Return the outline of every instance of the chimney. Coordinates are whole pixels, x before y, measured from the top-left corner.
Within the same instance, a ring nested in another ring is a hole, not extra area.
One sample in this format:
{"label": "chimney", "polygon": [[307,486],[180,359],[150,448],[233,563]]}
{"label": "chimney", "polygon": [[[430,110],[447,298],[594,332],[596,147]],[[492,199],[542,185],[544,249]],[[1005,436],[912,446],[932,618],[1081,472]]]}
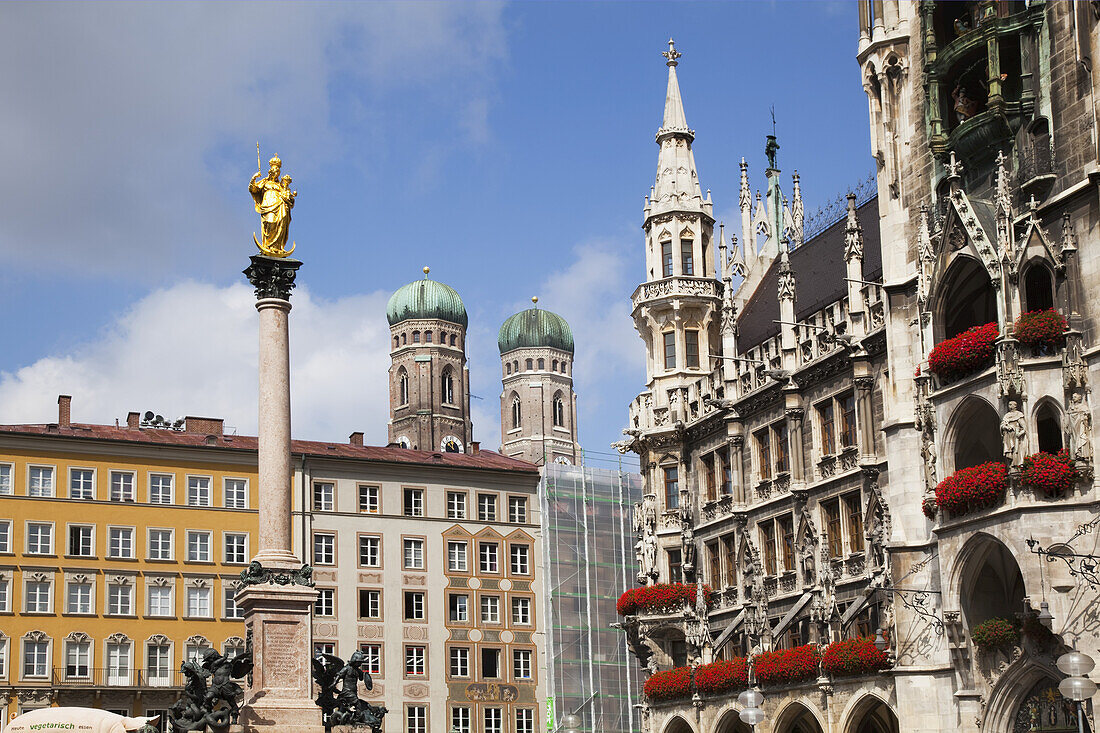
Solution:
{"label": "chimney", "polygon": [[188,416],[184,418],[184,431],[188,433],[195,433],[205,435],[223,436],[223,424],[224,420],[220,418],[208,418],[202,417]]}
{"label": "chimney", "polygon": [[72,399],[70,395],[59,395],[58,400],[58,424],[60,428],[67,428],[71,427],[71,401]]}
{"label": "chimney", "polygon": [[349,443],[354,446],[360,447],[364,447],[364,433],[357,431],[350,434],[349,439]]}
{"label": "chimney", "polygon": [[469,449],[469,454],[475,456],[479,455],[480,451],[480,441],[470,441],[468,445]]}
{"label": "chimney", "polygon": [[140,423],[140,412],[129,412],[127,416],[127,428],[138,428]]}

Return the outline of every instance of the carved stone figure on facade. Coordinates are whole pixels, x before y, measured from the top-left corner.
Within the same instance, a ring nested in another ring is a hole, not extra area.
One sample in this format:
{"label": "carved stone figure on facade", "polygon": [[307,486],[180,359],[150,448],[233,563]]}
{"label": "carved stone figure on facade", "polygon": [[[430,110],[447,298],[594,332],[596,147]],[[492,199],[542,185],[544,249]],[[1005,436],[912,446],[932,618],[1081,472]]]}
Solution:
{"label": "carved stone figure on facade", "polygon": [[980,103],[976,100],[970,98],[967,93],[965,87],[957,83],[951,94],[954,104],[953,108],[960,122],[972,117],[979,111]]}
{"label": "carved stone figure on facade", "polygon": [[1019,410],[1019,403],[1015,400],[1008,400],[1008,410],[1003,417],[1000,426],[1002,437],[1004,457],[1010,467],[1016,467],[1020,466],[1027,451],[1027,426],[1025,414]]}
{"label": "carved stone figure on facade", "polygon": [[925,432],[922,437],[921,453],[923,460],[924,475],[926,488],[929,491],[933,491],[937,484],[937,478],[936,465],[937,459],[934,439],[930,432]]}
{"label": "carved stone figure on facade", "polygon": [[695,534],[690,517],[685,514],[682,518],[681,537],[683,556],[683,568],[686,573],[694,573],[696,557]]}
{"label": "carved stone figure on facade", "polygon": [[237,701],[242,693],[242,688],[233,680],[243,678],[251,672],[253,664],[252,655],[247,652],[229,659],[213,649],[206,649],[200,662],[185,661],[181,665],[181,671],[186,679],[185,689],[180,699],[169,711],[168,718],[172,729],[178,733],[196,730],[228,730],[229,725],[237,723],[240,711]]}
{"label": "carved stone figure on facade", "polygon": [[1067,425],[1070,442],[1070,453],[1072,458],[1079,461],[1087,462],[1092,459],[1091,433],[1092,425],[1091,411],[1081,391],[1075,391],[1070,398],[1070,404],[1067,410]]}
{"label": "carved stone figure on facade", "polygon": [[319,694],[315,702],[322,710],[322,722],[327,730],[335,726],[367,726],[375,733],[381,733],[384,715],[388,712],[385,707],[375,706],[358,697],[358,684],[361,679],[367,691],[373,688],[373,682],[369,673],[362,668],[366,658],[362,651],[354,651],[346,664],[337,656],[326,654],[317,654],[312,661],[312,677],[319,687]]}
{"label": "carved stone figure on facade", "polygon": [[811,585],[816,584],[817,580],[816,561],[816,552],[813,544],[806,544],[801,551],[800,556],[804,585]]}
{"label": "carved stone figure on facade", "polygon": [[657,555],[658,545],[656,536],[650,531],[643,539],[643,560],[641,568],[641,573],[644,579],[642,584],[648,584],[650,580],[654,580],[658,577],[657,562]]}

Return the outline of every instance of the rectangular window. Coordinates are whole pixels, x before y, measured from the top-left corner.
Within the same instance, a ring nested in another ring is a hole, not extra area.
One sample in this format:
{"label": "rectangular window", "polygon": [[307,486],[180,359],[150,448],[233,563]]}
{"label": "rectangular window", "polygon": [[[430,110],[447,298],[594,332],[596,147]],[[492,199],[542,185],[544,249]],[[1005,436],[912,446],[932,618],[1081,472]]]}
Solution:
{"label": "rectangular window", "polygon": [[129,585],[117,584],[113,583],[108,585],[107,590],[107,614],[127,616],[133,614],[133,606],[132,599],[133,587]]}
{"label": "rectangular window", "polygon": [[781,544],[783,567],[784,571],[793,571],[795,568],[795,545],[793,517],[789,514],[779,518],[778,523],[778,538]]}
{"label": "rectangular window", "polygon": [[708,578],[712,587],[717,589],[722,587],[721,561],[721,553],[718,541],[706,544],[708,564]]}
{"label": "rectangular window", "polygon": [[840,438],[841,446],[845,448],[856,446],[856,426],[854,396],[849,393],[838,398],[837,402],[841,415],[841,429]]}
{"label": "rectangular window", "polygon": [[30,613],[49,613],[50,609],[50,601],[51,583],[47,581],[33,581],[25,583],[25,612]]}
{"label": "rectangular window", "polygon": [[765,480],[770,479],[772,475],[771,452],[771,442],[769,430],[765,429],[755,435],[758,455],[758,464],[761,480]]}
{"label": "rectangular window", "polygon": [[314,615],[321,617],[332,617],[335,613],[335,590],[330,588],[319,588],[317,597],[314,604]]}
{"label": "rectangular window", "polygon": [[717,499],[717,479],[714,468],[714,459],[712,455],[708,455],[701,459],[702,467],[702,478],[706,488],[706,501],[714,501]]}
{"label": "rectangular window", "polygon": [[329,482],[314,482],[313,491],[313,509],[316,511],[334,511],[334,484]]}
{"label": "rectangular window", "polygon": [[134,479],[134,474],[129,472],[110,471],[110,501],[115,502],[135,502]]}
{"label": "rectangular window", "polygon": [[244,619],[244,610],[239,607],[236,601],[236,595],[237,589],[233,587],[223,587],[223,594],[224,616],[227,619]]}
{"label": "rectangular window", "polygon": [[818,421],[822,455],[830,455],[836,452],[834,414],[834,407],[831,399],[817,406]]}
{"label": "rectangular window", "polygon": [[148,557],[152,560],[172,560],[174,555],[173,546],[173,530],[169,529],[148,529],[149,545]]}
{"label": "rectangular window", "polygon": [[53,553],[53,525],[45,523],[29,523],[27,526],[27,554],[49,555]]}
{"label": "rectangular window", "polygon": [[90,642],[66,641],[66,666],[65,671],[66,679],[73,679],[88,678],[90,671]]}
{"label": "rectangular window", "polygon": [[49,670],[49,641],[42,641],[23,640],[23,678],[30,678],[47,677]]}
{"label": "rectangular window", "polygon": [[376,514],[380,512],[380,487],[376,485],[359,485],[359,512],[366,513]]}
{"label": "rectangular window", "polygon": [[0,553],[12,553],[11,532],[11,520],[0,520]]}
{"label": "rectangular window", "polygon": [[521,708],[515,710],[516,718],[515,733],[534,733],[535,729],[535,710],[528,708]]}
{"label": "rectangular window", "polygon": [[451,707],[451,727],[448,733],[472,733],[471,709],[465,706]]}
{"label": "rectangular window", "polygon": [[663,468],[665,499],[665,510],[677,509],[679,505],[678,470],[678,466],[667,466]]}
{"label": "rectangular window", "polygon": [[359,589],[359,617],[365,619],[381,619],[381,591],[372,589]]}
{"label": "rectangular window", "polygon": [[843,499],[847,523],[849,548],[850,553],[856,553],[864,551],[864,531],[860,492],[849,493]]}
{"label": "rectangular window", "polygon": [[108,557],[122,559],[132,559],[135,557],[134,550],[134,529],[130,527],[109,527],[108,532]]}
{"label": "rectangular window", "polygon": [[381,567],[381,538],[377,536],[361,535],[359,538],[359,565],[362,567]]}
{"label": "rectangular window", "polygon": [[509,522],[513,523],[522,524],[527,522],[527,497],[513,496],[509,498]]}
{"label": "rectangular window", "polygon": [[35,497],[54,497],[54,471],[53,467],[36,466],[30,466],[29,471],[28,496]]}
{"label": "rectangular window", "polygon": [[529,650],[517,649],[513,651],[513,678],[517,680],[529,680],[532,676],[532,652]]}
{"label": "rectangular window", "polygon": [[455,677],[469,677],[470,650],[466,647],[453,647],[450,649],[449,672],[450,676]]}
{"label": "rectangular window", "polygon": [[0,495],[10,495],[13,493],[12,478],[12,464],[0,464]]}
{"label": "rectangular window", "polygon": [[421,677],[426,675],[426,647],[419,645],[407,645],[405,648],[405,676],[412,677]]}
{"label": "rectangular window", "polygon": [[314,642],[314,655],[324,654],[335,655],[335,642],[319,642]]}
{"label": "rectangular window", "polygon": [[825,526],[829,553],[831,557],[837,558],[843,555],[842,535],[840,509],[838,499],[834,499],[826,502],[822,505],[825,516]]}
{"label": "rectangular window", "polygon": [[734,534],[723,536],[722,540],[724,560],[724,585],[727,587],[735,587],[737,582],[736,579],[736,542]]}
{"label": "rectangular window", "polygon": [[404,488],[404,516],[419,517],[424,516],[424,490],[416,488]]}
{"label": "rectangular window", "polygon": [[149,585],[148,587],[148,615],[158,617],[170,617],[174,615],[174,611],[172,599],[172,586],[155,586]]}
{"label": "rectangular window", "polygon": [[227,564],[243,564],[247,562],[247,547],[248,535],[241,533],[228,533],[224,535],[224,562]]}
{"label": "rectangular window", "polygon": [[447,492],[447,506],[448,518],[454,520],[465,520],[467,517],[466,494],[463,492]]}
{"label": "rectangular window", "polygon": [[483,522],[496,521],[497,517],[497,496],[490,494],[478,494],[478,519]]}
{"label": "rectangular window", "polygon": [[526,575],[530,574],[530,546],[525,544],[513,544],[511,547],[511,574],[516,575]]}
{"label": "rectangular window", "polygon": [[318,534],[314,534],[313,545],[313,565],[335,565],[335,536],[330,534]]}
{"label": "rectangular window", "polygon": [[92,603],[92,584],[88,582],[83,582],[71,581],[67,583],[67,596],[66,613],[73,614],[90,614],[93,612]]}
{"label": "rectangular window", "polygon": [[512,625],[531,625],[531,599],[526,597],[512,597],[511,602]]}
{"label": "rectangular window", "polygon": [[187,543],[188,553],[187,558],[189,562],[211,562],[211,537],[210,532],[202,531],[188,531],[187,536]]}
{"label": "rectangular window", "polygon": [[159,644],[148,644],[146,650],[146,675],[147,683],[151,686],[168,686],[172,669],[170,646]]}
{"label": "rectangular window", "polygon": [[779,423],[773,427],[775,451],[775,469],[777,473],[789,472],[788,430],[785,423]]}
{"label": "rectangular window", "polygon": [[502,708],[496,707],[488,707],[483,709],[484,733],[503,733],[503,712]]}
{"label": "rectangular window", "polygon": [[675,583],[683,582],[682,553],[680,549],[671,549],[667,551],[667,556],[669,572],[669,581]]}
{"label": "rectangular window", "polygon": [[[406,708],[406,733],[427,733],[427,707],[420,705],[411,705]],[[429,342],[432,335],[430,331],[427,334]]]}
{"label": "rectangular window", "polygon": [[465,541],[448,541],[447,546],[448,546],[447,565],[449,571],[456,572],[468,572],[468,561],[467,557],[468,543]]}
{"label": "rectangular window", "polygon": [[224,504],[226,508],[238,509],[242,509],[246,508],[248,504],[247,497],[247,490],[248,484],[245,479],[233,478],[226,478],[224,481]]}
{"label": "rectangular window", "polygon": [[416,538],[403,538],[403,569],[421,570],[425,570],[424,545],[424,540]]}
{"label": "rectangular window", "polygon": [[728,451],[723,449],[718,452],[720,464],[721,478],[721,492],[723,496],[727,496],[732,495],[732,475],[730,458]]}
{"label": "rectangular window", "polygon": [[404,591],[404,619],[408,621],[422,621],[426,620],[426,606],[425,593],[418,591]]}
{"label": "rectangular window", "polygon": [[187,589],[186,601],[188,617],[195,618],[207,618],[211,616],[211,593],[209,588],[204,588],[192,587]]}
{"label": "rectangular window", "polygon": [[685,276],[694,276],[693,257],[693,240],[688,240],[680,239],[681,253],[681,274]]}
{"label": "rectangular window", "polygon": [[107,685],[126,686],[130,684],[130,643],[109,643],[106,647],[107,669]]}
{"label": "rectangular window", "polygon": [[481,667],[482,677],[487,678],[500,678],[500,657],[501,653],[500,649],[481,647]]}
{"label": "rectangular window", "polygon": [[381,644],[373,643],[360,643],[360,650],[364,656],[363,668],[369,673],[376,676],[382,674],[382,648]]}
{"label": "rectangular window", "polygon": [[664,368],[668,370],[676,368],[676,354],[675,333],[671,331],[663,333],[664,361]]}
{"label": "rectangular window", "polygon": [[68,555],[76,557],[90,557],[94,555],[93,540],[93,527],[81,525],[69,526],[69,536]]}
{"label": "rectangular window", "polygon": [[90,469],[70,469],[70,475],[69,498],[73,499],[88,500],[94,499],[94,471]]}
{"label": "rectangular window", "polygon": [[685,330],[685,368],[699,368],[699,335],[697,330]]}
{"label": "rectangular window", "polygon": [[452,593],[448,595],[449,617],[449,621],[457,623],[467,623],[469,620],[469,597],[465,594]]}
{"label": "rectangular window", "polygon": [[173,504],[174,482],[174,476],[171,474],[150,474],[149,479],[149,502],[153,504]]}
{"label": "rectangular window", "polygon": [[760,524],[762,551],[763,549],[764,570],[767,575],[775,575],[777,570],[776,565],[776,546],[775,527],[772,520],[767,520]]}
{"label": "rectangular window", "polygon": [[482,623],[490,623],[495,624],[500,623],[500,600],[499,596],[491,595],[483,595],[480,600],[480,619]]}
{"label": "rectangular window", "polygon": [[485,573],[499,573],[498,551],[498,547],[497,543],[489,542],[484,542],[479,544],[479,562],[480,572]]}
{"label": "rectangular window", "polygon": [[0,577],[0,611],[5,612],[9,612],[11,595],[9,591],[10,586],[9,581],[5,578]]}
{"label": "rectangular window", "polygon": [[190,506],[202,506],[207,507],[211,506],[211,481],[210,477],[200,476],[188,476],[188,491],[187,504]]}
{"label": "rectangular window", "polygon": [[661,242],[662,262],[662,277],[671,277],[673,274],[673,264],[672,241]]}

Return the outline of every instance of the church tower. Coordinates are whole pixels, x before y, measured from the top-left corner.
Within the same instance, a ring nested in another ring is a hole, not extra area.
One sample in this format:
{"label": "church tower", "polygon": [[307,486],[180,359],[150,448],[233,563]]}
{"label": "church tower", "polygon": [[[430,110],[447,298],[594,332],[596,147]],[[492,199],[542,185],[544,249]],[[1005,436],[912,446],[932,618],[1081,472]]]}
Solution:
{"label": "church tower", "polygon": [[534,297],[535,306],[511,316],[502,325],[497,339],[502,361],[501,428],[502,441],[501,454],[543,465],[550,462],[576,464],[580,457],[576,426],[576,402],[572,378],[574,346],[572,333],[566,321],[557,314],[537,307],[538,298]]}
{"label": "church tower", "polygon": [[644,206],[646,280],[632,294],[632,317],[647,350],[647,388],[656,423],[677,421],[679,412],[679,389],[709,373],[715,365],[712,357],[723,351],[719,334],[721,284],[716,278],[712,251],[713,209],[708,190],[705,200],[698,181],[692,147],[695,132],[687,126],[676,70],[680,56],[671,39],[667,53],[668,83],[662,124],[655,137],[659,149],[656,179]]}
{"label": "church tower", "polygon": [[447,285],[428,278],[429,268],[424,267],[425,277],[399,288],[390,299],[386,310],[391,332],[390,403],[389,441],[410,448],[429,451],[465,452],[472,438],[469,397],[469,376],[465,349],[468,318],[463,302],[455,290]]}

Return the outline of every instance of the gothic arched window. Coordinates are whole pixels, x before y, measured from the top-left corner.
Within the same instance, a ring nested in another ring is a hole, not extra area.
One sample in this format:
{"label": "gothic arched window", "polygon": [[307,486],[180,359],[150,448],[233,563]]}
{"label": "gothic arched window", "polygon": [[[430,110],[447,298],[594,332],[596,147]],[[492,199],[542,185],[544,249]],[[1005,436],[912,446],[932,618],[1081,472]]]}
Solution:
{"label": "gothic arched window", "polygon": [[454,346],[456,345],[456,335],[452,334],[451,333],[449,341],[449,345],[453,347]]}
{"label": "gothic arched window", "polygon": [[402,332],[401,337],[401,341],[402,345],[408,344],[407,343],[407,334]]}
{"label": "gothic arched window", "polygon": [[425,342],[428,343],[432,343],[433,341],[433,332],[429,330],[430,331],[425,331]]}
{"label": "gothic arched window", "polygon": [[519,360],[515,360],[513,363],[513,371],[518,373],[520,370]]}
{"label": "gothic arched window", "polygon": [[564,403],[561,392],[558,392],[554,395],[552,404],[553,418],[553,425],[556,427],[564,427],[565,421]]}
{"label": "gothic arched window", "polygon": [[1054,307],[1054,290],[1051,277],[1047,268],[1040,264],[1036,263],[1029,266],[1023,276],[1025,310],[1030,311],[1048,310]]}
{"label": "gothic arched window", "polygon": [[1039,451],[1047,453],[1055,454],[1062,450],[1064,444],[1062,426],[1063,422],[1059,411],[1055,404],[1048,400],[1040,404],[1035,414],[1035,425]]}
{"label": "gothic arched window", "polygon": [[538,362],[538,368],[540,371],[545,370],[545,360],[541,358],[539,358],[537,364]]}
{"label": "gothic arched window", "polygon": [[533,364],[534,364],[532,359],[528,358],[527,360],[526,358],[526,370],[530,371],[534,368]]}
{"label": "gothic arched window", "polygon": [[517,429],[521,427],[521,404],[518,396],[514,395],[512,401],[511,407],[512,417],[512,429]]}
{"label": "gothic arched window", "polygon": [[510,375],[512,372],[512,367],[511,363],[506,363],[505,366],[505,371],[506,375]]}
{"label": "gothic arched window", "polygon": [[558,371],[558,359],[557,361],[556,359],[552,361],[552,366],[551,371],[556,372]]}
{"label": "gothic arched window", "polygon": [[454,404],[454,392],[452,372],[449,367],[444,369],[441,378],[441,399],[444,404]]}
{"label": "gothic arched window", "polygon": [[409,382],[408,375],[403,366],[399,371],[398,375],[399,389],[399,405],[408,405],[409,389]]}
{"label": "gothic arched window", "polygon": [[413,343],[419,343],[420,341],[420,331],[415,329],[412,333],[412,339]]}
{"label": "gothic arched window", "polygon": [[975,326],[979,326],[997,321],[997,309],[994,289],[987,272],[980,262],[967,257],[956,260],[949,270],[939,310],[942,332],[938,340],[953,337]]}

